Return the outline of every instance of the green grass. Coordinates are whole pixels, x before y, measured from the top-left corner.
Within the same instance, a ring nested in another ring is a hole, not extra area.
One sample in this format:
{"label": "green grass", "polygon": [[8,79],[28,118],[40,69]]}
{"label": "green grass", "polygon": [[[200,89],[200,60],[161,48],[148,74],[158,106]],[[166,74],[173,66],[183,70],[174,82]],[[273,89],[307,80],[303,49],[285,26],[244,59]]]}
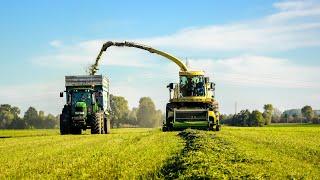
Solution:
{"label": "green grass", "polygon": [[[115,129],[111,135],[73,135],[61,136],[55,133],[44,136],[41,132],[39,136],[4,138],[0,140],[0,179],[5,179],[10,178],[15,179],[20,178],[45,179],[49,178],[62,179],[67,178],[78,179],[95,178],[104,179],[148,177],[154,177],[167,159],[179,152],[183,148],[183,143],[181,139],[177,137],[175,132],[171,133],[163,133],[158,130],[150,129]],[[4,133],[9,134],[6,130]],[[32,130],[30,133],[35,134]],[[24,134],[25,131],[20,133]]]}
{"label": "green grass", "polygon": [[180,132],[162,132],[157,129],[113,129],[112,134],[106,135],[71,135],[63,136],[59,135],[58,130],[24,130],[20,131],[6,130],[0,131],[0,142],[0,179],[18,179],[22,178],[33,179],[89,179],[170,179],[174,178],[185,179],[309,179],[318,179],[320,172],[320,125],[300,125],[296,124],[288,126],[283,125],[263,127],[225,127],[219,132],[211,132],[196,130],[187,130]]}

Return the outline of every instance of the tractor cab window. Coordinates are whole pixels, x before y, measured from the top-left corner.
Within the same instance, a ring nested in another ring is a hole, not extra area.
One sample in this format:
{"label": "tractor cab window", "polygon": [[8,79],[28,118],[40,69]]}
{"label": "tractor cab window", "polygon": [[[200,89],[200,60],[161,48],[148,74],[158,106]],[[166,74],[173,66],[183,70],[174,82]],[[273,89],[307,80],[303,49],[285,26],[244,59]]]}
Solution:
{"label": "tractor cab window", "polygon": [[204,76],[180,76],[180,94],[182,97],[195,96],[204,96],[205,94],[205,83]]}
{"label": "tractor cab window", "polygon": [[72,106],[75,107],[76,103],[79,102],[84,102],[88,105],[90,105],[92,102],[92,96],[90,91],[88,90],[73,90],[72,93]]}

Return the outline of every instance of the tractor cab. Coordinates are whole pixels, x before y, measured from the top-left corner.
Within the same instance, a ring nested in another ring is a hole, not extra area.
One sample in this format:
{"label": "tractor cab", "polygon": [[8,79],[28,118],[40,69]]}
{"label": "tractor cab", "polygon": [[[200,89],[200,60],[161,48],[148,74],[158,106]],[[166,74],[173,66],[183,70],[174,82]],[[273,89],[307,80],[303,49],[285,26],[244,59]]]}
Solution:
{"label": "tractor cab", "polygon": [[72,109],[71,108],[72,114],[79,115],[84,114],[84,115],[88,114],[92,114],[92,110],[95,109],[99,108],[98,107],[94,90],[92,89],[73,89],[69,91],[67,97],[69,94],[69,99],[68,101],[70,102]]}

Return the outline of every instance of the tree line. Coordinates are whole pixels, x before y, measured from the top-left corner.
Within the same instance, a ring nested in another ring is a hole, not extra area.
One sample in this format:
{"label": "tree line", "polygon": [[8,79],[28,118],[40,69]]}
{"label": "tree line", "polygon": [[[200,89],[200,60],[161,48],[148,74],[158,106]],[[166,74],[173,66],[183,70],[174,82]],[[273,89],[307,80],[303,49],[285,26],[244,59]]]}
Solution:
{"label": "tree line", "polygon": [[0,129],[45,129],[58,128],[59,124],[59,118],[51,114],[45,115],[45,111],[38,111],[33,107],[29,107],[22,118],[19,116],[21,112],[21,111],[18,107],[12,106],[8,104],[1,104],[0,107]]}
{"label": "tree line", "polygon": [[[110,95],[110,109],[111,107],[110,115],[111,125],[114,127],[161,127],[164,117],[164,116],[161,110],[157,110],[153,101],[150,97],[142,97],[139,102],[139,106],[131,109],[129,109],[128,102],[124,97],[120,96],[116,96]],[[0,129],[42,129],[59,128],[59,116],[55,116],[51,114],[45,115],[45,111],[38,111],[33,107],[29,107],[25,113],[23,117],[20,117],[21,110],[17,107],[6,104],[2,104],[0,107]]]}
{"label": "tree line", "polygon": [[144,97],[140,98],[138,107],[135,107],[130,110],[128,106],[128,102],[124,97],[111,95],[110,97],[111,103],[110,102],[111,110],[110,115],[112,127],[160,127],[162,124],[164,117],[164,115],[161,110],[157,110],[153,101],[150,97]]}
{"label": "tree line", "polygon": [[320,111],[313,110],[311,106],[307,105],[299,109],[287,110],[283,112],[276,108],[274,108],[272,104],[265,104],[263,108],[265,110],[262,112],[255,110],[251,112],[247,109],[246,110],[242,110],[238,113],[233,115],[234,114],[226,115],[221,115],[221,123],[236,126],[261,126],[268,125],[272,123],[320,123]]}

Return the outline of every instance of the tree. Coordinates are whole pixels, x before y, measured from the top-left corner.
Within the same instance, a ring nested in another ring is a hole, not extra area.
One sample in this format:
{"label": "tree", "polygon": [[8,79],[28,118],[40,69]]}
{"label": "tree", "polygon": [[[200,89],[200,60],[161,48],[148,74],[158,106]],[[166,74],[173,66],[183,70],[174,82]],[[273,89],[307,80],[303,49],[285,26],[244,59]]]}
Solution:
{"label": "tree", "polygon": [[279,109],[275,108],[274,108],[272,116],[272,122],[275,123],[279,123],[281,121],[281,117],[282,113]]}
{"label": "tree", "polygon": [[250,121],[250,111],[247,109],[245,110],[240,111],[239,125],[240,124],[242,126],[251,126],[252,124]]}
{"label": "tree", "polygon": [[19,118],[14,119],[12,123],[10,124],[8,128],[11,129],[25,129],[27,128],[26,124],[24,120],[18,117]]}
{"label": "tree", "polygon": [[312,119],[314,115],[314,111],[313,111],[311,106],[305,105],[307,106],[304,106],[301,110],[301,114],[302,112],[303,118],[304,116],[307,120],[308,121],[310,122]]}
{"label": "tree", "polygon": [[257,110],[255,110],[253,111],[252,112],[250,117],[250,121],[256,126],[263,126],[265,121],[263,117],[262,113]]}
{"label": "tree", "polygon": [[133,109],[129,112],[127,120],[127,123],[131,125],[137,125],[138,124],[137,119],[137,114],[138,108],[131,108]]}
{"label": "tree", "polygon": [[269,125],[271,122],[273,111],[274,109],[272,104],[266,104],[265,103],[264,108],[263,116],[265,120],[265,125]]}
{"label": "tree", "polygon": [[250,120],[250,112],[247,108],[246,110],[241,110],[240,113],[236,114],[233,118],[233,120],[232,125],[245,126],[252,126],[252,124]]}
{"label": "tree", "polygon": [[0,106],[0,129],[10,128],[12,123],[16,120],[19,119],[20,109],[18,107],[14,107],[8,104],[3,104],[1,105]]}
{"label": "tree", "polygon": [[28,128],[37,128],[41,125],[38,124],[40,123],[38,114],[37,110],[33,107],[29,107],[27,111],[25,113],[23,118],[26,123]]}
{"label": "tree", "polygon": [[160,114],[162,114],[161,111],[156,111],[155,105],[151,98],[149,97],[142,97],[139,102],[139,107],[137,113],[137,118],[139,126],[144,127],[156,127],[160,124],[161,118]]}
{"label": "tree", "polygon": [[44,123],[43,128],[51,129],[52,128],[57,128],[58,126],[58,121],[57,117],[53,116],[55,115],[49,114],[46,116],[45,116],[43,121]]}
{"label": "tree", "polygon": [[129,111],[128,102],[124,97],[120,96],[116,96],[110,95],[110,99],[111,115],[111,122],[113,127],[115,126],[120,127],[120,124],[125,122],[127,119],[127,118]]}

